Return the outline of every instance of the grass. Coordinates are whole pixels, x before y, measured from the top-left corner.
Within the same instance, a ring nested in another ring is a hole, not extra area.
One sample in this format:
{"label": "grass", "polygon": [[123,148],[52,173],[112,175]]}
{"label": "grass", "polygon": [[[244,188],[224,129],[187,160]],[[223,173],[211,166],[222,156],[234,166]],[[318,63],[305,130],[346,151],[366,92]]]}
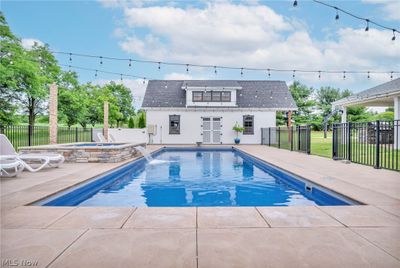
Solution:
{"label": "grass", "polygon": [[320,156],[325,157],[332,158],[332,132],[327,132],[327,138],[324,138],[324,132],[322,131],[312,131],[311,134],[311,154]]}

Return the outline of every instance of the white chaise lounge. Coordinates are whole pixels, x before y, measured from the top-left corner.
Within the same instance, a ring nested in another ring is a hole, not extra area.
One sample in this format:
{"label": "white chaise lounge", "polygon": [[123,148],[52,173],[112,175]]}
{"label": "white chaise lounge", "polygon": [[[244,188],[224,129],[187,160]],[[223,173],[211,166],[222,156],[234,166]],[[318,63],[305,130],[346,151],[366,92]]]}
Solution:
{"label": "white chaise lounge", "polygon": [[18,175],[23,171],[24,167],[24,165],[22,161],[16,158],[12,159],[2,159],[1,155],[0,157],[0,177],[14,177]]}
{"label": "white chaise lounge", "polygon": [[[65,159],[62,155],[58,154],[45,153],[19,154],[18,155],[11,143],[8,139],[4,134],[0,134],[0,156],[2,160],[12,160],[16,159],[22,162],[25,168],[26,169],[31,172],[36,172],[40,170],[46,166],[57,167],[63,163]],[[34,168],[26,162],[40,162],[40,166],[35,168]]]}
{"label": "white chaise lounge", "polygon": [[110,134],[108,135],[109,139],[109,141],[106,140],[103,134],[99,132],[98,134],[97,132],[97,139],[94,141],[102,143],[115,142],[115,138]]}

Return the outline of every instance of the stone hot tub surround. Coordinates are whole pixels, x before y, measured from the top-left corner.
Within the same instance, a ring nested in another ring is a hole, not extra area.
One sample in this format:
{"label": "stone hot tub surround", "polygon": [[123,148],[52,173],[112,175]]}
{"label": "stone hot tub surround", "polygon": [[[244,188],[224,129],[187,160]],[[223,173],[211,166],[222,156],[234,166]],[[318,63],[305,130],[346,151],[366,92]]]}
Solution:
{"label": "stone hot tub surround", "polygon": [[147,145],[143,143],[134,144],[132,143],[96,143],[83,142],[79,143],[59,144],[49,145],[26,147],[19,147],[19,153],[53,153],[62,154],[65,158],[65,162],[88,163],[112,163],[124,161],[133,157],[140,153],[134,147],[139,146],[145,147]]}

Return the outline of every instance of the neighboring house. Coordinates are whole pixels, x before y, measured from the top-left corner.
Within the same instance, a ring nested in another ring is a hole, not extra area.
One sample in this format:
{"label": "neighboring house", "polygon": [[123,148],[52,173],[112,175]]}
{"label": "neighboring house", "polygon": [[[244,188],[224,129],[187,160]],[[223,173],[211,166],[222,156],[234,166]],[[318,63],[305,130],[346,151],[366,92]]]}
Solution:
{"label": "neighboring house", "polygon": [[298,109],[285,82],[281,81],[203,80],[150,80],[147,87],[142,106],[146,113],[148,129],[156,129],[156,133],[150,137],[150,143],[161,144],[192,144],[199,142],[206,144],[233,144],[236,133],[232,129],[236,122],[245,129],[240,135],[242,144],[261,144],[261,128],[276,126],[276,111],[292,111]]}

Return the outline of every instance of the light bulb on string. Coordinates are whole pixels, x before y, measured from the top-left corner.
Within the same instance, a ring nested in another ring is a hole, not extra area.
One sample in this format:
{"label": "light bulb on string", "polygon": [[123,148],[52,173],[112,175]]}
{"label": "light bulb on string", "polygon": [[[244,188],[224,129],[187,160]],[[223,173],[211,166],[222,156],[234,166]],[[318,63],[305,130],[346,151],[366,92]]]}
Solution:
{"label": "light bulb on string", "polygon": [[366,23],[367,23],[365,30],[365,31],[369,31],[369,19],[366,19]]}
{"label": "light bulb on string", "polygon": [[218,67],[214,66],[214,72],[216,76],[217,74],[217,68]]}
{"label": "light bulb on string", "polygon": [[100,56],[100,64],[103,64],[103,58],[104,57]]}
{"label": "light bulb on string", "polygon": [[298,1],[296,0],[294,0],[293,5],[293,7],[297,7],[298,3]]}
{"label": "light bulb on string", "polygon": [[95,78],[97,78],[98,74],[98,70],[95,70]]}
{"label": "light bulb on string", "polygon": [[321,79],[321,71],[318,71],[318,78]]}
{"label": "light bulb on string", "polygon": [[72,53],[69,53],[69,60],[71,63],[72,59]]}
{"label": "light bulb on string", "polygon": [[243,68],[241,68],[241,77],[243,77]]}
{"label": "light bulb on string", "polygon": [[161,68],[161,62],[158,62],[158,70],[162,69]]}
{"label": "light bulb on string", "polygon": [[296,73],[295,75],[296,71],[297,70],[293,70],[293,74],[292,75],[293,79],[295,79]]}
{"label": "light bulb on string", "polygon": [[370,71],[369,72],[368,70],[367,75],[368,73],[367,78],[370,79]]}
{"label": "light bulb on string", "polygon": [[271,73],[269,68],[268,70],[268,78],[272,77],[271,76]]}
{"label": "light bulb on string", "polygon": [[132,61],[133,60],[129,59],[129,64],[128,64],[130,68],[132,65]]}
{"label": "light bulb on string", "polygon": [[189,73],[189,64],[186,64],[186,73]]}
{"label": "light bulb on string", "polygon": [[71,65],[68,65],[69,70],[68,71],[70,74],[71,72]]}
{"label": "light bulb on string", "polygon": [[393,29],[392,28],[393,34],[393,36],[391,40],[394,41],[396,40],[395,31],[397,30]]}
{"label": "light bulb on string", "polygon": [[390,78],[392,81],[393,77],[393,71],[391,71],[390,74]]}
{"label": "light bulb on string", "polygon": [[120,80],[122,83],[123,79],[123,74],[120,74]]}
{"label": "light bulb on string", "polygon": [[336,11],[335,21],[336,19],[336,21],[339,20],[339,11],[337,7],[335,7]]}
{"label": "light bulb on string", "polygon": [[343,80],[347,79],[346,78],[346,71],[343,71]]}
{"label": "light bulb on string", "polygon": [[146,81],[146,77],[143,77],[143,83],[144,85]]}

